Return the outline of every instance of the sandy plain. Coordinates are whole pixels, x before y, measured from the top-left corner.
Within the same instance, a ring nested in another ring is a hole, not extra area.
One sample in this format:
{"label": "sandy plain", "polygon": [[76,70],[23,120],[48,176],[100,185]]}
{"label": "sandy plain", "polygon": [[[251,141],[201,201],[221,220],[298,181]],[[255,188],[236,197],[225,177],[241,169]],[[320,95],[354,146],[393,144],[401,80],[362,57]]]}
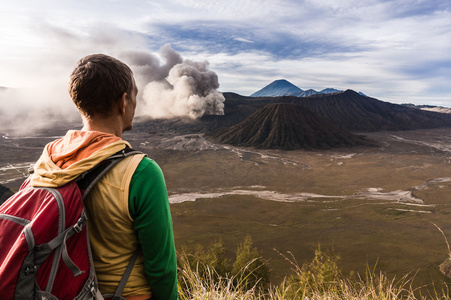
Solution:
{"label": "sandy plain", "polygon": [[[439,272],[438,266],[448,255],[444,239],[432,223],[436,224],[451,238],[451,129],[363,133],[379,143],[377,147],[357,147],[315,151],[289,151],[243,148],[214,144],[199,134],[148,133],[144,131],[131,131],[124,136],[134,147],[145,152],[159,163],[165,174],[172,211],[176,244],[179,249],[183,246],[208,245],[221,237],[232,258],[237,245],[247,235],[251,236],[272,270],[272,280],[276,282],[290,271],[290,265],[278,252],[285,254],[290,250],[300,264],[311,259],[317,246],[330,249],[341,257],[341,267],[345,274],[364,273],[368,265],[398,278],[410,272],[416,273],[415,282],[419,285],[446,280]],[[60,130],[39,135],[14,137],[4,133],[0,139],[0,183],[16,190],[26,175],[26,169],[36,161],[45,143],[65,133]]]}

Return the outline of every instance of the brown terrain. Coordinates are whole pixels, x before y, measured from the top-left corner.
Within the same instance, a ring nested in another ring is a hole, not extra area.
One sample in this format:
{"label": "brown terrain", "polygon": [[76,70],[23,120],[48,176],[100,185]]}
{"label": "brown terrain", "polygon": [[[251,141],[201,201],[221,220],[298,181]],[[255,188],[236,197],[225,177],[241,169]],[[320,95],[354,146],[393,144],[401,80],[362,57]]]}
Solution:
{"label": "brown terrain", "polygon": [[[136,148],[145,152],[159,163],[165,175],[171,204],[177,248],[194,247],[199,244],[205,246],[221,238],[232,256],[237,244],[247,235],[251,236],[264,257],[268,259],[274,283],[290,271],[291,266],[280,254],[292,253],[300,264],[311,259],[318,245],[332,250],[341,257],[341,267],[345,274],[363,274],[368,266],[399,278],[410,272],[415,273],[415,285],[428,284],[445,280],[438,266],[448,256],[446,244],[441,234],[432,223],[436,224],[449,236],[451,232],[450,216],[451,212],[451,126],[449,115],[398,106],[351,93],[351,98],[331,101],[349,101],[355,109],[355,113],[347,112],[347,118],[353,118],[357,125],[346,125],[345,112],[325,113],[334,111],[317,97],[295,99],[291,97],[251,99],[234,94],[227,94],[226,116],[207,116],[199,120],[182,119],[158,120],[138,119],[135,129],[124,136]],[[238,146],[220,143],[205,137],[205,133],[221,128],[232,128],[268,104],[302,102],[316,103],[323,109],[308,107],[293,118],[280,105],[268,106],[288,116],[280,118],[274,115],[273,119],[282,124],[285,119],[300,120],[307,109],[326,122],[375,142],[373,146],[361,145],[324,149],[302,149],[290,151]],[[3,133],[0,138],[0,185],[16,191],[27,174],[27,169],[37,160],[45,144],[74,126],[67,126],[27,136],[16,136],[12,133]],[[365,120],[356,119],[359,114],[365,114]],[[410,130],[404,130],[409,123]]]}

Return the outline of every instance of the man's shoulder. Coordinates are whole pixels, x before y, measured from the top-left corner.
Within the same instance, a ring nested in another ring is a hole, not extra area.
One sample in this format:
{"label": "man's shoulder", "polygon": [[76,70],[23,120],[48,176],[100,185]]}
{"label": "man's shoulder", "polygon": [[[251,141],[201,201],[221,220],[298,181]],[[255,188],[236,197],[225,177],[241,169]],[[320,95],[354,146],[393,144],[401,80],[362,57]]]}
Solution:
{"label": "man's shoulder", "polygon": [[153,159],[148,157],[149,156],[144,156],[141,160],[136,169],[134,175],[134,177],[139,176],[148,176],[152,175],[161,174],[162,172],[161,168],[160,167]]}

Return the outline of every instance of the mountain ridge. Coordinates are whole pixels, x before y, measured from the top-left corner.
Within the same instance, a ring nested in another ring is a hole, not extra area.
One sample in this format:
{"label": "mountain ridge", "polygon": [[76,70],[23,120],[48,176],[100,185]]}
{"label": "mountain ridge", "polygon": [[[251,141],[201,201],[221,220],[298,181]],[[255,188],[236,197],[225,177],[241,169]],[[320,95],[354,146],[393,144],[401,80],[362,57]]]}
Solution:
{"label": "mountain ridge", "polygon": [[389,130],[387,131],[422,129],[445,127],[451,127],[451,115],[435,112],[417,109],[403,105],[390,103],[366,96],[364,96],[352,90],[345,90],[347,91],[327,94],[317,94],[302,98],[294,96],[266,97],[247,97],[243,96],[235,97],[236,94],[230,93],[225,93],[226,101],[226,115],[225,119],[231,119],[235,116],[242,116],[236,119],[236,123],[240,122],[246,117],[244,111],[249,115],[265,105],[269,103],[292,103],[302,105],[330,123],[344,128],[352,132],[378,131]]}
{"label": "mountain ridge", "polygon": [[355,91],[351,90],[347,90],[343,92],[322,95],[318,94],[305,98],[291,99],[291,103],[299,103],[306,107],[333,124],[337,124],[351,131],[366,131],[401,130],[422,129],[442,127],[447,127],[451,126],[451,117],[448,115],[406,107],[402,105],[386,102],[367,96],[363,96]]}

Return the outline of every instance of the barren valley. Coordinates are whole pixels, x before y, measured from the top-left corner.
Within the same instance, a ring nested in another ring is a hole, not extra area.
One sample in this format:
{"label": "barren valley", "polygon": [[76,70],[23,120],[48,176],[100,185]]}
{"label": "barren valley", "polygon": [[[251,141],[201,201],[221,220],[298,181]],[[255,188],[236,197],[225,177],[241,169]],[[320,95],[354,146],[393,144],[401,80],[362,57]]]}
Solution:
{"label": "barren valley", "polygon": [[[432,223],[436,224],[451,237],[451,129],[437,129],[362,133],[368,138],[377,142],[377,146],[362,146],[310,151],[304,150],[286,151],[236,147],[214,143],[199,133],[177,134],[173,132],[155,132],[139,128],[124,135],[134,147],[145,152],[159,163],[165,174],[171,205],[177,247],[194,247],[199,244],[206,246],[219,239],[223,240],[231,256],[246,235],[250,235],[272,269],[272,280],[276,282],[290,271],[291,266],[281,254],[292,253],[300,264],[311,259],[317,247],[330,249],[341,257],[341,266],[345,274],[363,274],[368,266],[398,278],[410,272],[416,273],[415,280],[419,285],[445,280],[437,267],[448,255],[445,240]],[[31,136],[13,136],[3,133],[0,142],[0,148],[3,154],[0,160],[0,183],[16,191],[26,175],[26,170],[40,156],[43,145],[66,132],[62,129]]]}

